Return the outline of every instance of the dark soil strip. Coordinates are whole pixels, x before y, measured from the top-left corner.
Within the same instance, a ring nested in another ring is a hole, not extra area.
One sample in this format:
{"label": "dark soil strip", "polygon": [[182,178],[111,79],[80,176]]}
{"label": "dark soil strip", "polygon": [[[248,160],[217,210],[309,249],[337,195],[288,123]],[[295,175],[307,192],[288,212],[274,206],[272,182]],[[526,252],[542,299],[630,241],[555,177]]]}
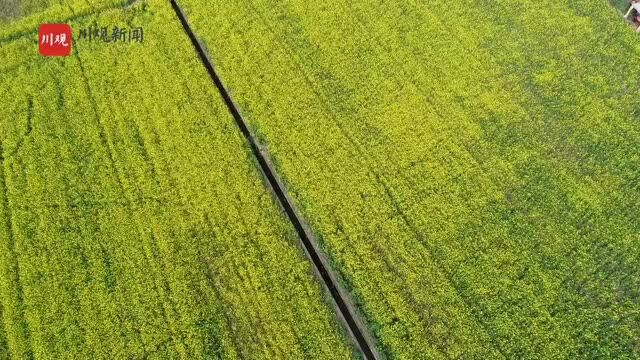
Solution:
{"label": "dark soil strip", "polygon": [[269,159],[267,153],[258,142],[246,123],[214,68],[210,59],[201,43],[192,30],[181,7],[177,4],[176,0],[171,0],[171,4],[183,27],[215,85],[219,91],[227,107],[250,146],[270,187],[295,229],[304,247],[306,254],[312,262],[318,275],[334,301],[339,318],[343,320],[347,330],[353,342],[359,349],[366,359],[380,359],[379,353],[375,347],[373,337],[358,314],[351,298],[338,282],[337,278],[332,272],[325,256],[320,253],[319,247],[308,226],[293,204]]}

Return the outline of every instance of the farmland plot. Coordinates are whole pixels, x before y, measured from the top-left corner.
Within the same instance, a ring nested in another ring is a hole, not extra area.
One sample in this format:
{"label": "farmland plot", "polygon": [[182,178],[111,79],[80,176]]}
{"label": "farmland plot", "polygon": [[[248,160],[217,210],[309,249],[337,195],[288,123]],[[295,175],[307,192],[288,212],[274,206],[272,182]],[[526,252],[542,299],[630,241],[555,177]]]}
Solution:
{"label": "farmland plot", "polygon": [[144,44],[110,44],[76,41],[71,58],[43,58],[38,55],[33,33],[3,42],[0,51],[0,245],[0,357],[27,358],[349,358],[353,355],[342,335],[299,247],[292,229],[265,188],[250,152],[202,67],[167,2],[153,1],[127,9],[107,11],[72,21],[74,30],[92,25],[143,27],[146,33]]}
{"label": "farmland plot", "polygon": [[224,1],[208,7],[202,0],[182,0],[194,29],[205,42],[222,77],[252,127],[267,146],[294,199],[315,230],[341,276],[351,288],[386,354],[394,358],[468,357],[473,358],[634,358],[640,356],[640,222],[640,158],[636,147],[640,142],[640,116],[637,111],[639,42],[607,2],[484,1],[468,4],[445,1],[413,2],[331,1]]}

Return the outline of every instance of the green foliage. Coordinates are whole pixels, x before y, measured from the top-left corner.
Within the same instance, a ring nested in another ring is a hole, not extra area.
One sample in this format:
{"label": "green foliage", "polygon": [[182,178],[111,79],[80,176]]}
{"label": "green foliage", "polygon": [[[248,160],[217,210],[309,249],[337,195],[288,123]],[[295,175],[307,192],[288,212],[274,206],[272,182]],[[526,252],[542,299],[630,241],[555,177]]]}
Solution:
{"label": "green foliage", "polygon": [[[637,102],[640,85],[640,40],[605,1],[541,1],[487,0],[473,2],[336,0],[330,3],[295,0],[206,1],[181,0],[198,35],[204,40],[232,95],[269,151],[295,200],[312,226],[389,358],[408,359],[459,358],[640,358],[640,155],[640,113]],[[0,358],[9,353],[15,358],[347,358],[351,355],[296,243],[294,233],[267,192],[247,148],[165,0],[150,0],[126,10],[106,10],[125,6],[126,1],[71,1],[49,4],[35,0],[28,5],[30,16],[0,27],[0,105]],[[145,45],[77,43],[72,58],[44,59],[36,54],[32,36],[43,21],[70,21],[75,29],[94,23],[145,27]]]}
{"label": "green foliage", "polygon": [[213,7],[203,0],[182,0],[197,34],[203,38],[226,84],[252,125],[266,142],[279,170],[343,278],[348,283],[388,356],[395,358],[636,358],[640,356],[640,257],[640,187],[640,160],[636,146],[640,141],[640,114],[637,110],[640,41],[605,1],[515,1],[505,0],[462,2],[438,1],[351,1],[313,2],[297,0],[218,1]]}
{"label": "green foliage", "polygon": [[70,22],[74,30],[96,23],[127,27],[142,26],[147,34],[144,44],[110,44],[76,41],[71,58],[43,58],[38,55],[30,34],[3,44],[0,51],[2,75],[0,82],[0,300],[1,315],[0,356],[8,349],[14,359],[226,358],[348,358],[352,356],[290,227],[267,191],[245,143],[167,3],[158,1],[124,10],[112,10]]}

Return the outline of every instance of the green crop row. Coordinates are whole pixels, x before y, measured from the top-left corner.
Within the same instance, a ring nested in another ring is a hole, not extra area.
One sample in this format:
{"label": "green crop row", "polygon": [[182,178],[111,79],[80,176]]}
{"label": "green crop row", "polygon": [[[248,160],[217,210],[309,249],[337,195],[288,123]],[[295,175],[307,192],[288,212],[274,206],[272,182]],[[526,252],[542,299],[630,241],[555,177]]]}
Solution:
{"label": "green crop row", "polygon": [[198,35],[204,40],[223,79],[250,124],[268,148],[297,203],[319,237],[332,262],[350,288],[386,354],[392,358],[634,358],[640,356],[640,258],[640,187],[640,158],[636,147],[640,140],[640,114],[637,110],[639,40],[606,2],[578,1],[573,2],[496,0],[471,2],[421,1],[386,2],[358,1],[309,2],[297,0],[216,2],[213,7],[200,0],[181,0]]}
{"label": "green crop row", "polygon": [[14,359],[141,358],[349,358],[353,356],[297,242],[295,234],[264,185],[248,147],[228,113],[167,2],[157,0],[122,10],[107,11],[70,22],[74,31],[95,23],[126,27],[143,27],[146,33],[144,44],[109,43],[77,41],[69,58],[45,58],[38,55],[34,33],[2,44],[0,88],[0,312],[3,321],[0,333],[0,358],[9,353]]}

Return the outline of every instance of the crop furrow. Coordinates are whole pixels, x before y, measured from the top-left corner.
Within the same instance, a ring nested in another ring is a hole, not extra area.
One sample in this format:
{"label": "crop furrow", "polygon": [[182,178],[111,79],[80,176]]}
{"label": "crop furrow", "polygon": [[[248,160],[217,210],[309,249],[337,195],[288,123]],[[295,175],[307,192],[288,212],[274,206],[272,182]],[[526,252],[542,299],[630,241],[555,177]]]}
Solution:
{"label": "crop furrow", "polygon": [[140,199],[131,198],[125,187],[114,156],[114,152],[106,130],[103,125],[96,100],[92,92],[91,87],[79,54],[75,52],[79,65],[81,74],[85,84],[99,131],[100,139],[103,147],[106,151],[110,164],[125,200],[127,204],[126,208],[134,222],[139,235],[144,239],[143,242],[146,246],[147,250],[145,254],[148,263],[152,273],[155,292],[159,295],[163,304],[162,309],[163,317],[165,322],[172,334],[172,338],[176,338],[174,323],[171,318],[169,312],[175,310],[175,305],[171,304],[167,304],[167,294],[161,289],[165,289],[166,285],[162,286],[159,282],[166,281],[166,277],[164,277],[158,268],[157,257],[158,251],[154,249],[154,244],[155,238],[152,232],[150,236],[144,232],[137,214],[134,210],[133,203],[140,203]]}
{"label": "crop furrow", "polygon": [[114,172],[115,178],[119,185],[122,195],[126,197],[126,191],[118,171],[115,159],[114,160],[113,150],[108,138],[107,134],[101,119],[97,102],[92,92],[91,87],[84,68],[83,63],[78,51],[74,52],[74,54],[77,59],[83,81],[84,82],[93,113],[95,122],[97,126],[101,144],[108,157],[110,165]]}
{"label": "crop furrow", "polygon": [[[219,277],[217,272],[211,261],[206,258],[201,256],[199,262],[204,265],[205,269],[204,273],[206,279],[214,293],[214,296],[218,304],[224,304],[224,300],[220,291]],[[235,326],[234,325],[235,321],[232,318],[233,315],[229,312],[220,307],[219,311],[223,314],[224,323],[229,333],[233,334]],[[231,340],[236,353],[241,359],[245,359],[243,349],[235,335],[231,335]],[[207,226],[212,233],[214,229],[212,221],[206,212],[204,212],[204,218],[206,226]]]}
{"label": "crop furrow", "polygon": [[9,289],[9,293],[2,294],[3,300],[4,318],[3,316],[5,330],[8,336],[9,351],[14,357],[29,358],[33,357],[33,352],[30,343],[29,327],[25,315],[26,311],[24,293],[21,277],[19,258],[16,249],[16,241],[13,222],[11,204],[9,200],[9,187],[7,183],[7,160],[2,142],[0,140],[0,181],[1,205],[4,210],[2,216],[4,218],[5,238],[3,242],[4,254],[3,253],[4,260],[2,266],[7,268],[2,269],[2,273],[3,281],[8,282],[6,285]]}
{"label": "crop furrow", "polygon": [[467,310],[472,314],[476,321],[484,330],[489,335],[493,347],[498,350],[503,358],[508,358],[495,338],[495,335],[492,330],[481,316],[477,314],[477,309],[471,302],[467,295],[460,290],[459,286],[446,268],[433,251],[424,235],[416,226],[410,218],[404,212],[390,189],[379,179],[383,186],[387,197],[389,198],[390,202],[398,212],[405,223],[413,233],[414,237],[418,240],[417,244],[424,249],[429,256],[430,259],[434,261],[441,272],[458,295],[458,298],[463,301]]}

